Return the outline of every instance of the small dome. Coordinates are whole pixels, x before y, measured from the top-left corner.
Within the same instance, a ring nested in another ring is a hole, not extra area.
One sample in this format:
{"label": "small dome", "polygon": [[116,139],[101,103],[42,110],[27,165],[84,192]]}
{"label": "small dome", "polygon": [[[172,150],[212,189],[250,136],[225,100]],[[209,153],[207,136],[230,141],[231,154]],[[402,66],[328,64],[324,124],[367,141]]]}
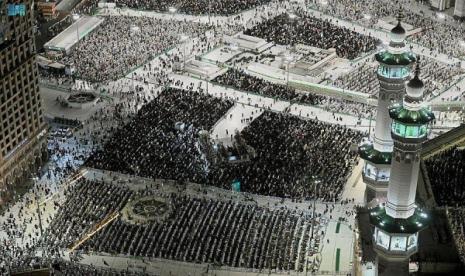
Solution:
{"label": "small dome", "polygon": [[423,88],[424,86],[424,85],[423,81],[419,79],[418,75],[415,75],[414,78],[413,78],[408,82],[407,86],[411,88]]}
{"label": "small dome", "polygon": [[407,93],[410,97],[419,98],[423,96],[424,84],[422,80],[420,80],[419,75],[420,74],[419,63],[417,63],[417,66],[415,72],[415,76],[407,83],[406,90]]}
{"label": "small dome", "polygon": [[406,36],[406,32],[404,28],[402,26],[400,21],[398,21],[398,23],[391,31],[390,36],[392,41],[398,43],[403,42]]}

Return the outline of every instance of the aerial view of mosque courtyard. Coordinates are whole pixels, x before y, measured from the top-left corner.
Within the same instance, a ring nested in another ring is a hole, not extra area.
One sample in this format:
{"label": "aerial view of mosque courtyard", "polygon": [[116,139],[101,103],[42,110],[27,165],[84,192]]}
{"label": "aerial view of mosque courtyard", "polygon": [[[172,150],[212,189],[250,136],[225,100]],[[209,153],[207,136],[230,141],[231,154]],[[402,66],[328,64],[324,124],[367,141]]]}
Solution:
{"label": "aerial view of mosque courtyard", "polygon": [[339,275],[344,276],[465,275],[465,0],[30,0],[0,0],[0,275],[137,275],[182,276]]}

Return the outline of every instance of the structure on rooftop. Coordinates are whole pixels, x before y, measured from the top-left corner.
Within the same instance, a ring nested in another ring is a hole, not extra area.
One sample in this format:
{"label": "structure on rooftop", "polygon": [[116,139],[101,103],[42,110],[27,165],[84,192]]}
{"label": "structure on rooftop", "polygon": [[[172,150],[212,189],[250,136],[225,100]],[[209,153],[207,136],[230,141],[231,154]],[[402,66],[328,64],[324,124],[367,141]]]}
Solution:
{"label": "structure on rooftop", "polygon": [[377,75],[380,85],[377,110],[375,131],[373,137],[369,137],[360,144],[359,149],[359,153],[361,157],[365,162],[362,173],[364,181],[367,187],[366,192],[366,200],[369,202],[376,198],[385,198],[390,177],[391,158],[393,147],[393,143],[389,129],[391,122],[388,109],[391,104],[401,101],[405,91],[405,82],[409,77],[412,66],[416,59],[413,53],[407,49],[404,41],[406,36],[406,32],[401,23],[402,16],[398,15],[398,24],[391,30],[389,46],[375,55],[375,59],[380,63],[377,70]]}

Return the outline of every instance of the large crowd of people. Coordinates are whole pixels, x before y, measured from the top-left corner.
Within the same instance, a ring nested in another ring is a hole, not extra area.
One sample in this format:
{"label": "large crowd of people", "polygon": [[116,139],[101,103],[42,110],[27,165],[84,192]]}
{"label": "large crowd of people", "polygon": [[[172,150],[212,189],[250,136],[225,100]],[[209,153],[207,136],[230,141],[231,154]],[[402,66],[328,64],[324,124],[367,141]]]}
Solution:
{"label": "large crowd of people", "polygon": [[[444,90],[449,88],[456,81],[458,76],[464,73],[463,69],[456,65],[451,65],[439,62],[431,58],[424,56],[421,57],[422,63],[420,76],[425,84],[425,89],[424,94],[426,99],[440,95]],[[372,95],[376,95],[379,91],[379,82],[377,78],[376,71],[377,63],[370,61],[366,61],[359,65],[353,65],[356,67],[347,74],[338,77],[333,83],[334,86],[358,92],[366,93]]]}
{"label": "large crowd of people", "polygon": [[463,207],[465,200],[465,150],[459,147],[453,147],[443,151],[427,159],[425,162],[427,169],[428,175],[434,195],[436,203],[440,206]]}
{"label": "large crowd of people", "polygon": [[195,37],[204,35],[206,30],[206,26],[198,23],[168,20],[163,20],[154,18],[142,17],[116,16],[108,16],[98,28],[79,42],[76,49],[69,55],[61,59],[61,62],[65,64],[72,64],[76,70],[76,74],[79,78],[96,82],[100,82],[118,79],[129,73],[130,70],[142,65],[164,51],[180,42],[180,35],[183,34],[191,37]]}
{"label": "large crowd of people", "polygon": [[242,70],[236,69],[229,69],[227,72],[215,78],[213,81],[219,84],[233,87],[233,88],[267,97],[271,97],[276,99],[302,104],[318,106],[330,112],[350,114],[359,117],[369,118],[371,111],[374,115],[375,110],[370,106],[366,104],[345,100],[337,98],[310,93],[302,91],[297,91],[293,88],[286,85],[272,83],[261,78],[250,75]]}
{"label": "large crowd of people", "polygon": [[293,115],[275,113],[266,111],[239,134],[255,150],[256,156],[248,162],[233,164],[220,165],[212,168],[209,174],[209,185],[219,185],[226,189],[230,188],[233,181],[239,179],[241,191],[272,196],[299,198],[318,198],[324,201],[334,201],[340,198],[342,191],[357,157],[357,153],[350,150],[350,147],[360,141],[362,134],[356,131],[337,125],[332,125],[313,120],[305,120]]}
{"label": "large crowd of people", "polygon": [[336,26],[329,20],[324,20],[306,15],[301,15],[297,18],[292,18],[288,13],[284,13],[244,31],[244,34],[262,38],[280,45],[294,45],[299,43],[324,49],[335,48],[338,56],[344,58],[353,59],[364,53],[375,50],[379,41],[372,37],[363,35],[342,27]]}
{"label": "large crowd of people", "polygon": [[[100,222],[113,212],[121,210],[131,195],[131,192],[116,185],[109,185],[101,182],[84,180],[80,180],[72,190],[68,191],[74,195],[68,197],[65,206],[61,206],[60,211],[54,218],[49,227],[48,238],[52,250],[55,248],[70,248],[92,229],[92,227]],[[75,208],[68,208],[72,206]],[[110,202],[113,204],[108,204]]]}
{"label": "large crowd of people", "polygon": [[[197,262],[256,269],[275,269],[281,271],[303,271],[308,250],[310,250],[311,212],[305,212],[288,209],[261,207],[252,201],[235,201],[225,198],[200,197],[161,192],[147,187],[133,192],[129,187],[130,183],[104,182],[96,180],[80,180],[73,188],[50,226],[49,244],[53,247],[69,247],[86,235],[93,226],[97,225],[113,212],[122,210],[126,202],[157,195],[159,199],[161,194],[169,207],[164,210],[170,214],[162,220],[148,220],[142,223],[135,223],[120,216],[82,245],[78,250],[85,252],[93,251],[144,257],[169,259],[187,262]],[[319,218],[315,218],[314,232],[318,231]]]}
{"label": "large crowd of people", "polygon": [[116,132],[103,147],[103,149],[98,151],[88,160],[87,165],[102,169],[135,174],[154,178],[177,179],[182,179],[200,182],[201,176],[205,174],[206,166],[201,153],[198,149],[197,142],[198,132],[202,130],[207,131],[234,105],[231,101],[225,101],[201,93],[171,88],[167,88],[155,99],[141,108],[134,119]]}
{"label": "large crowd of people", "polygon": [[[159,223],[152,223],[144,225],[134,225],[118,220],[96,236],[83,247],[86,249],[113,253],[169,259],[191,262],[211,263],[233,267],[243,267],[259,269],[299,270],[303,270],[306,248],[310,235],[309,231],[310,221],[300,214],[288,210],[278,211],[272,211],[251,205],[239,204],[232,201],[225,202],[209,199],[199,199],[182,196],[172,196],[169,203],[174,210],[169,220]],[[299,242],[303,238],[305,242]]]}
{"label": "large crowd of people", "polygon": [[[232,69],[212,80],[217,84],[276,100],[260,99],[240,105],[227,89],[218,92],[218,85],[206,93],[202,84],[195,93],[194,82],[185,90],[175,89],[189,82],[187,75],[172,75],[172,64],[179,64],[183,54],[179,47],[168,54],[159,55],[173,46],[180,45],[181,34],[189,35],[188,55],[197,57],[221,42],[223,35],[244,30],[246,34],[287,46],[300,43],[325,49],[334,48],[340,58],[354,59],[376,49],[379,40],[336,25],[341,22],[310,17],[299,5],[272,0],[179,1],[116,0],[117,6],[166,12],[173,6],[177,13],[196,15],[235,15],[230,18],[220,17],[210,27],[185,20],[163,20],[155,18],[107,15],[101,26],[79,42],[76,49],[59,61],[74,66],[78,77],[93,83],[77,81],[72,77],[41,72],[42,81],[55,85],[104,93],[93,114],[75,124],[75,129],[53,126],[49,138],[50,161],[39,175],[35,188],[5,210],[0,219],[0,275],[41,266],[51,268],[53,273],[69,275],[146,275],[144,271],[132,272],[128,260],[128,271],[115,271],[103,260],[103,267],[77,264],[82,253],[116,255],[120,258],[138,256],[138,260],[179,264],[168,260],[233,267],[261,272],[313,271],[319,262],[318,256],[310,262],[309,257],[320,250],[319,242],[326,230],[327,220],[333,220],[332,209],[351,201],[341,196],[357,159],[356,146],[364,134],[346,127],[341,112],[360,117],[374,116],[372,108],[364,104],[302,91],[254,77],[239,69]],[[452,148],[426,161],[436,201],[442,206],[462,207],[465,156],[460,148]],[[407,12],[405,21],[415,26],[425,26],[425,31],[410,39],[452,55],[461,55],[462,49],[452,49],[450,45],[459,45],[462,27],[448,31],[443,23],[437,24],[438,35],[430,29],[436,22]],[[370,27],[381,17],[393,13],[384,8],[387,0],[368,4],[382,7],[368,19],[364,0],[329,0],[329,5],[320,8],[345,18],[355,18]],[[456,67],[428,60],[422,70],[428,96],[450,85],[462,71]],[[133,201],[152,196],[168,203],[167,216],[141,223],[123,215],[122,211]],[[373,64],[366,63],[335,82],[338,87],[376,95],[378,85]],[[224,119],[236,120],[247,103],[254,110],[249,117],[242,114],[240,131],[233,131],[227,122],[225,138],[214,137]],[[461,252],[464,252],[462,212],[452,212],[451,221]],[[89,13],[96,9],[97,1],[89,0],[74,8],[76,13]],[[321,109],[331,112],[336,124],[324,123],[318,120]],[[290,106],[287,102],[321,108],[298,116],[297,105]],[[310,198],[325,211],[313,215],[308,208]],[[65,249],[79,245],[68,261],[63,260]],[[110,222],[83,243],[78,243],[110,218]],[[249,19],[236,13],[255,7]],[[342,222],[354,217],[352,210],[346,210]],[[68,22],[53,26],[50,31],[60,31]],[[129,71],[141,66],[129,79],[123,78]],[[124,11],[116,9],[103,12],[117,14]],[[341,3],[350,3],[342,14]],[[224,158],[210,159],[211,152]],[[284,9],[293,10],[294,14],[282,13]],[[41,259],[45,254],[52,259]]]}
{"label": "large crowd of people", "polygon": [[465,262],[465,223],[464,219],[465,215],[465,209],[462,207],[455,208],[447,208],[446,212],[451,227],[452,233],[454,237],[456,247],[462,262]]}
{"label": "large crowd of people", "polygon": [[[465,49],[462,45],[465,34],[465,27],[461,24],[450,17],[440,14],[425,16],[425,8],[421,8],[420,4],[415,4],[414,1],[401,1],[406,3],[402,5],[404,18],[402,20],[416,28],[421,28],[422,30],[409,38],[411,41],[419,44],[430,50],[436,50],[450,56],[461,57],[465,55]],[[368,0],[327,0],[323,1],[312,1],[312,6],[317,9],[334,16],[364,25],[371,28],[375,26],[377,22],[389,16],[395,18],[399,13],[400,6],[393,6],[393,2],[389,0],[372,1]]]}
{"label": "large crowd of people", "polygon": [[234,14],[263,5],[268,4],[272,0],[224,0],[220,1],[206,0],[167,0],[161,1],[139,0],[116,0],[115,3],[119,6],[124,6],[136,9],[151,10],[162,12],[168,12],[171,7],[176,8],[178,12],[195,15],[205,15],[209,14],[214,15],[230,15]]}
{"label": "large crowd of people", "polygon": [[313,189],[308,189],[308,176],[319,176],[325,185],[319,188],[318,198],[328,201],[338,200],[357,155],[349,149],[351,145],[358,143],[361,138],[361,133],[336,125],[331,125],[311,120],[303,120],[295,116],[278,114],[267,112],[252,122],[241,134],[247,143],[255,149],[257,156],[249,163],[237,165],[210,164],[200,149],[198,135],[201,130],[208,131],[226,112],[233,103],[190,91],[170,88],[163,92],[156,99],[142,107],[137,116],[113,135],[101,150],[97,150],[87,161],[87,166],[147,177],[204,183],[229,189],[233,179],[240,179],[242,191],[266,195],[297,198],[315,197]]}

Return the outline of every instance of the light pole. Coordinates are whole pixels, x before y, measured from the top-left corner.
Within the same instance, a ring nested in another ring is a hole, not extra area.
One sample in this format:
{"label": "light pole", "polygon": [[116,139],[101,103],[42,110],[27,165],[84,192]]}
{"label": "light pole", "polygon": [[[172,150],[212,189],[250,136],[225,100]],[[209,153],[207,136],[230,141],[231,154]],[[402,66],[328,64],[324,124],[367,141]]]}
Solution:
{"label": "light pole", "polygon": [[79,20],[80,16],[79,14],[73,14],[72,17],[75,22],[76,26],[77,43],[77,47],[79,44],[79,29],[78,27],[79,25],[77,21]]}
{"label": "light pole", "polygon": [[314,233],[315,215],[316,204],[317,192],[317,185],[321,182],[318,178],[314,176],[313,179],[314,191],[313,204],[312,217],[311,234],[311,242],[313,239]]}
{"label": "light pole", "polygon": [[34,183],[34,194],[36,202],[36,205],[39,222],[39,228],[41,236],[42,238],[43,234],[43,231],[41,217],[41,213],[39,204],[38,187],[38,179],[37,177],[33,177],[32,179]]}
{"label": "light pole", "polygon": [[286,85],[289,86],[289,75],[290,63],[292,62],[293,58],[294,57],[290,54],[288,55],[286,55],[285,58],[287,62],[287,76]]}
{"label": "light pole", "polygon": [[[138,25],[133,25],[130,27],[130,31],[131,35],[135,35],[136,34],[140,31],[140,27],[136,26]],[[133,72],[132,75],[132,88],[134,92],[136,92],[135,89],[134,78],[135,72]]]}
{"label": "light pole", "polygon": [[373,114],[371,110],[370,112],[369,125],[368,137],[370,137],[371,132],[371,128],[372,118]]}
{"label": "light pole", "polygon": [[208,0],[208,23],[210,26],[211,22],[211,0]]}
{"label": "light pole", "polygon": [[182,34],[180,37],[180,40],[183,44],[183,71],[185,71],[186,54],[186,44],[189,37],[186,35]]}

